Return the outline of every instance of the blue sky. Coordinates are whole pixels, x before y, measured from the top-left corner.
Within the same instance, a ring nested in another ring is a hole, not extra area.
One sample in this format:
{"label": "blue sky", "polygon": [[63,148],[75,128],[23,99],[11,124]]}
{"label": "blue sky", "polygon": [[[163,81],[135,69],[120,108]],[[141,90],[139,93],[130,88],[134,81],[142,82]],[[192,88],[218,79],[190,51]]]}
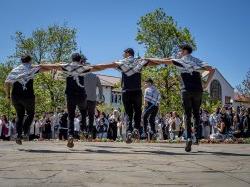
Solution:
{"label": "blue sky", "polygon": [[[162,8],[177,21],[179,26],[188,27],[195,38],[198,49],[193,55],[206,61],[217,68],[234,87],[242,81],[250,67],[248,56],[250,48],[250,1],[246,0],[212,0],[208,1],[202,0],[125,0],[39,0],[0,0],[0,62],[4,62],[9,55],[13,54],[15,47],[15,43],[10,39],[16,31],[20,31],[29,36],[35,28],[46,28],[48,25],[68,23],[68,26],[77,28],[77,38],[78,46],[86,55],[91,63],[104,63],[121,58],[123,48],[132,47],[143,56],[144,51],[144,47],[140,45],[134,40],[137,32],[137,23],[140,17],[158,8]],[[118,76],[119,72],[109,70],[102,73]]]}

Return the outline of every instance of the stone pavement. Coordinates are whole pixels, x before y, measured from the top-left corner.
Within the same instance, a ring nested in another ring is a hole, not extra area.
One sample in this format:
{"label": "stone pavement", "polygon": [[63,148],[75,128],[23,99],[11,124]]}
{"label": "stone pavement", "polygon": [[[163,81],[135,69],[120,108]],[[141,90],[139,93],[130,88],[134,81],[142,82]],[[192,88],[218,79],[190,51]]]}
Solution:
{"label": "stone pavement", "polygon": [[231,145],[230,144],[210,145],[203,144],[195,147],[194,152],[188,153],[184,152],[184,144],[156,144],[137,143],[128,145],[124,143],[89,143],[79,142],[75,143],[74,149],[69,149],[65,146],[67,142],[44,142],[24,142],[22,146],[18,146],[13,142],[0,142],[0,187],[9,186],[87,186],[117,187],[122,186],[136,186],[140,187],[153,186],[226,186],[235,186],[239,187],[250,186],[250,145],[245,144]]}

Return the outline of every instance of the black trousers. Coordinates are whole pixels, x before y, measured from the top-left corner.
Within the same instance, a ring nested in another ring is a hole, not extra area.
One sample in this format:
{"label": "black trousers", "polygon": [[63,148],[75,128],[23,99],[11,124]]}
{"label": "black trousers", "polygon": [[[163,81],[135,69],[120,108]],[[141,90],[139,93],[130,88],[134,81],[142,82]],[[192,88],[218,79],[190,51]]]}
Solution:
{"label": "black trousers", "polygon": [[[77,106],[80,112],[82,117],[85,113],[86,108],[87,104],[86,101],[86,97],[82,96],[78,96],[74,95],[75,96],[67,96],[67,108],[68,112],[69,126],[68,133],[70,136],[74,136],[74,124],[75,112]],[[81,123],[82,125],[82,122]]]}
{"label": "black trousers", "polygon": [[184,91],[186,92],[182,92],[182,99],[184,111],[185,118],[185,122],[187,134],[187,138],[191,138],[192,130],[192,121],[191,123],[192,113],[193,115],[194,123],[194,127],[196,134],[196,138],[200,139],[201,138],[200,123],[200,113],[199,115],[202,98],[202,92],[196,92]]}
{"label": "black trousers", "polygon": [[62,140],[64,137],[64,140],[67,140],[68,138],[68,133],[67,135],[68,130],[66,129],[59,129],[59,140]]}
{"label": "black trousers", "polygon": [[155,118],[158,112],[159,107],[152,104],[153,103],[148,103],[148,105],[149,106],[145,107],[143,114],[143,118],[144,130],[145,134],[147,132],[148,122],[149,121],[151,129],[154,132],[152,133],[156,133],[155,126]]}
{"label": "black trousers", "polygon": [[[16,123],[17,137],[20,138],[22,137],[22,133],[23,131],[25,135],[27,134],[28,136],[30,129],[30,127],[34,117],[35,111],[35,98],[23,99],[12,98],[12,102],[14,107],[16,111],[17,116]],[[26,118],[25,115],[25,113],[26,114]],[[25,120],[24,119],[25,116]]]}
{"label": "black trousers", "polygon": [[117,122],[114,122],[109,124],[108,135],[107,134],[108,139],[111,139],[115,141],[117,137]]}
{"label": "black trousers", "polygon": [[142,104],[142,91],[140,90],[136,91],[127,91],[122,93],[122,97],[123,103],[125,110],[125,112],[128,117],[127,132],[129,131],[132,132],[133,130],[133,118],[134,120],[134,128],[140,130],[141,126],[141,118],[142,108],[141,110]]}
{"label": "black trousers", "polygon": [[[96,101],[93,101],[87,100],[87,107],[82,116],[82,123],[81,130],[83,131],[87,131],[87,132],[92,134],[93,136],[93,130],[94,118],[96,105]],[[89,121],[88,125],[88,129],[87,126],[86,119],[88,115],[88,121]]]}

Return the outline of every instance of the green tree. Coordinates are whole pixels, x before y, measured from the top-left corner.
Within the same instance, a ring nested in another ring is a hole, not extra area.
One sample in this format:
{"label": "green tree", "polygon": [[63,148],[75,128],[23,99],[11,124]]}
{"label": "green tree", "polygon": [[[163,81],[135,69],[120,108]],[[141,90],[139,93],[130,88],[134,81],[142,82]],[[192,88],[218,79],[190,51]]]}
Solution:
{"label": "green tree", "polygon": [[[179,27],[172,17],[166,14],[163,9],[156,9],[156,10],[141,17],[138,23],[138,30],[136,38],[139,44],[143,44],[146,48],[146,52],[145,56],[152,57],[166,58],[171,56],[176,55],[179,45],[185,43],[190,44],[195,50],[196,45],[193,37],[188,29]],[[153,78],[157,86],[160,90],[162,97],[160,110],[163,113],[175,110],[181,112],[182,109],[181,104],[179,78],[179,74],[175,67],[171,66],[166,66],[150,67],[146,68],[143,72],[143,78],[149,77]]]}
{"label": "green tree", "polygon": [[211,98],[208,92],[204,91],[202,97],[202,103],[201,108],[202,108],[206,110],[210,113],[212,113],[216,111],[216,107],[217,109],[220,105],[221,107],[221,102],[219,100],[215,100]]}
{"label": "green tree", "polygon": [[[37,29],[32,32],[31,36],[27,37],[21,32],[17,32],[13,38],[16,43],[16,52],[12,57],[16,58],[20,58],[23,54],[29,54],[32,56],[34,64],[39,64],[44,63],[44,60],[51,63],[66,61],[70,60],[70,54],[77,49],[76,36],[76,29],[70,28],[66,25],[60,26],[54,25],[44,29]],[[58,71],[52,71],[48,73],[42,73],[36,76],[35,83],[34,81],[35,92],[37,96],[37,111],[54,111],[58,107],[62,107],[65,105],[64,98],[64,80],[58,78]]]}
{"label": "green tree", "polygon": [[12,117],[14,114],[14,109],[10,104],[6,98],[6,96],[4,86],[5,80],[7,76],[12,69],[16,62],[12,60],[9,60],[4,63],[0,64],[0,114],[6,114],[10,117]]}
{"label": "green tree", "polygon": [[250,68],[247,73],[245,78],[240,85],[237,86],[237,91],[238,89],[239,93],[247,97],[250,97]]}

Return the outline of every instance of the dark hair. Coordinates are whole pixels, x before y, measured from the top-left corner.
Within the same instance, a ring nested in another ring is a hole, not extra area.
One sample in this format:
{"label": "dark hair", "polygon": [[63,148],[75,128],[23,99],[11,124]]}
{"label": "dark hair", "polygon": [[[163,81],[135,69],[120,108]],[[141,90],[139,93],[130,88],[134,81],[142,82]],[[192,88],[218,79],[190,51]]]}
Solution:
{"label": "dark hair", "polygon": [[31,62],[32,58],[30,55],[23,55],[21,58],[21,62],[23,63],[27,63]]}
{"label": "dark hair", "polygon": [[182,44],[184,45],[180,45],[179,48],[183,50],[187,50],[189,54],[191,54],[193,50],[191,46],[187,44]]}
{"label": "dark hair", "polygon": [[150,78],[149,78],[145,80],[145,82],[153,84],[153,80]]}
{"label": "dark hair", "polygon": [[82,60],[82,56],[78,53],[73,53],[71,57],[73,62],[80,62]]}
{"label": "dark hair", "polygon": [[134,50],[132,48],[128,48],[123,51],[126,53],[128,53],[132,56],[134,56]]}
{"label": "dark hair", "polygon": [[104,117],[105,119],[106,117],[106,116],[105,112],[101,112],[101,113]]}

